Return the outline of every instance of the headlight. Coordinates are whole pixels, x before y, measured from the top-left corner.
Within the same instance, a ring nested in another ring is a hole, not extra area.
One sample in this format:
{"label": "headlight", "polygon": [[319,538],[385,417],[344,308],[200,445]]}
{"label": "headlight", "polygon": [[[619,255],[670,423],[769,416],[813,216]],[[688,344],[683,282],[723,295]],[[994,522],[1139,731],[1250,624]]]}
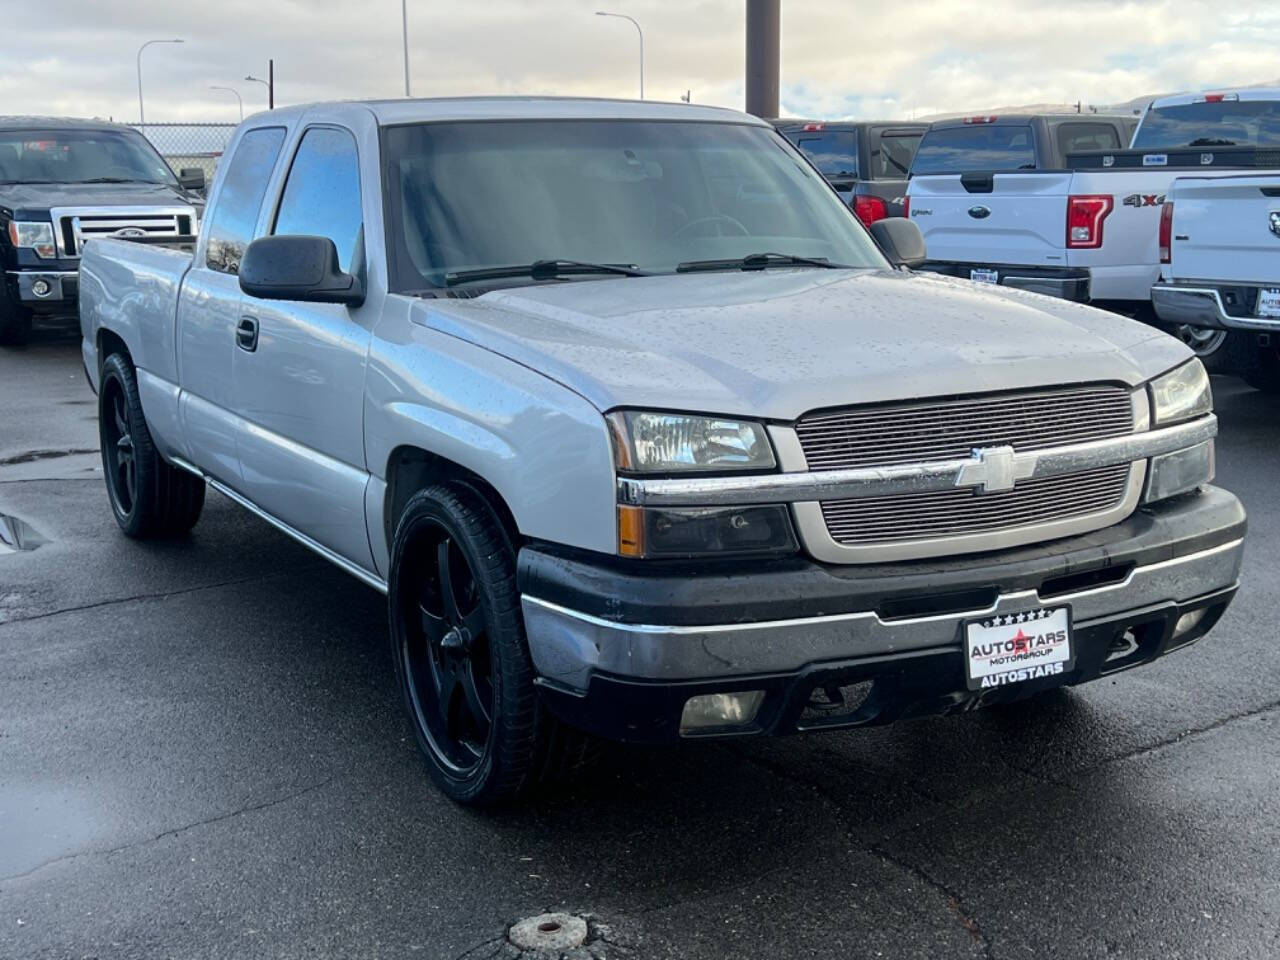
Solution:
{"label": "headlight", "polygon": [[1212,399],[1209,378],[1200,360],[1194,359],[1174,370],[1151,381],[1149,387],[1151,396],[1154,426],[1166,426],[1195,418],[1212,412]]}
{"label": "headlight", "polygon": [[56,253],[52,223],[46,222],[10,221],[8,229],[10,241],[15,248],[28,248],[33,250],[39,258],[51,259],[56,257]]}
{"label": "headlight", "polygon": [[653,474],[774,469],[776,462],[764,426],[756,422],[690,415],[628,411],[617,411],[607,415],[614,446],[615,462],[620,471]]}

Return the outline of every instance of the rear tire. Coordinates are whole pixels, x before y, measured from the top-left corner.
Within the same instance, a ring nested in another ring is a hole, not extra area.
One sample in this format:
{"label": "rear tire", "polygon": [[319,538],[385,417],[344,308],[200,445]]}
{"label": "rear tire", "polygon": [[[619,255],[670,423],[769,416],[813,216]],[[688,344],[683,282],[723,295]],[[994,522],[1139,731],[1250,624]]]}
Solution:
{"label": "rear tire", "polygon": [[103,364],[99,393],[99,432],[104,474],[114,517],[126,535],[139,539],[173,537],[187,534],[199,519],[204,503],[206,486],[203,479],[166,463],[156,450],[142,410],[134,371],[128,359],[117,353],[109,356]]}
{"label": "rear tire", "polygon": [[416,494],[403,509],[394,537],[389,588],[390,639],[401,695],[430,776],[443,792],[456,802],[478,806],[493,805],[515,798],[539,782],[555,781],[581,766],[590,753],[591,738],[559,722],[544,709],[536,689],[515,576],[515,557],[506,535],[480,498],[467,489],[438,484]]}

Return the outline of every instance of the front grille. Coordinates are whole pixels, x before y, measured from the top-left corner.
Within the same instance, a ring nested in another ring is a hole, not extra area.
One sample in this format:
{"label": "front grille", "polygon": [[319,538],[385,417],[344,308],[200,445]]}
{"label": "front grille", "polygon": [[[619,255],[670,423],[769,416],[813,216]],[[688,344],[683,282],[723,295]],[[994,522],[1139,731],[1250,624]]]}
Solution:
{"label": "front grille", "polygon": [[140,231],[143,237],[165,238],[191,235],[193,223],[191,214],[182,211],[126,207],[113,210],[97,210],[91,211],[59,210],[56,215],[58,238],[64,257],[79,257],[85,241],[98,237],[109,237],[120,231]]}
{"label": "front grille", "polygon": [[1019,483],[1013,490],[984,494],[965,488],[926,493],[822,502],[822,511],[830,536],[839,543],[852,546],[882,543],[895,543],[1006,531],[1058,520],[1066,520],[1112,510],[1123,503],[1132,466],[1124,464],[1078,474],[1029,480]]}
{"label": "front grille", "polygon": [[[1119,386],[1093,385],[1076,388],[967,397],[840,410],[806,416],[795,429],[811,472],[969,458],[976,447],[1009,446],[1024,452],[1127,435],[1135,429],[1131,392]],[[1129,492],[1131,464],[1120,465],[1076,474],[1022,481],[1012,490],[982,494],[971,488],[822,502],[821,509],[828,535],[835,543],[854,549],[990,535],[974,549],[995,548],[1011,542],[1008,533],[1050,523],[1106,515],[1112,519]],[[922,545],[921,556],[933,552]]]}
{"label": "front grille", "polygon": [[977,447],[1008,446],[1023,451],[1125,435],[1134,430],[1130,392],[1122,388],[1103,385],[1055,391],[968,397],[941,401],[853,409],[807,416],[797,424],[796,430],[810,470],[837,469],[965,458]]}

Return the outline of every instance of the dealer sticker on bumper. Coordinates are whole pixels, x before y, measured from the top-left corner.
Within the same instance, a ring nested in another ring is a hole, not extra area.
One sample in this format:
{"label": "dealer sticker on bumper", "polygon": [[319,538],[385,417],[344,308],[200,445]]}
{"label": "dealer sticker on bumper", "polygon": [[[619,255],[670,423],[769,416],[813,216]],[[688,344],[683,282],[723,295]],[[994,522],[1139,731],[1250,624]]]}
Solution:
{"label": "dealer sticker on bumper", "polygon": [[1259,291],[1257,307],[1257,315],[1266,318],[1280,318],[1280,289],[1272,288],[1264,288]]}
{"label": "dealer sticker on bumper", "polygon": [[1069,607],[1057,607],[996,616],[985,620],[967,622],[965,626],[966,675],[970,689],[983,689],[1063,674],[1074,666]]}

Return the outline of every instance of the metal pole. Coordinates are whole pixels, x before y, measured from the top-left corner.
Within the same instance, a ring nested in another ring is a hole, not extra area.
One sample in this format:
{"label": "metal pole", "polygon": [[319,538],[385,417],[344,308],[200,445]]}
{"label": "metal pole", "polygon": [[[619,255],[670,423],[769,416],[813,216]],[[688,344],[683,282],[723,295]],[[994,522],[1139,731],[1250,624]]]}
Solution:
{"label": "metal pole", "polygon": [[143,43],[138,50],[136,57],[137,78],[139,107],[139,126],[145,125],[145,119],[143,99],[143,91],[141,67],[141,62],[142,52],[150,45],[157,43],[183,43],[183,39],[153,39]]}
{"label": "metal pole", "polygon": [[410,78],[409,49],[407,31],[407,0],[402,0],[402,27],[404,67],[405,98],[411,98]]}
{"label": "metal pole", "polygon": [[601,11],[597,11],[596,16],[614,17],[624,19],[630,22],[636,28],[639,38],[639,47],[640,61],[639,65],[640,95],[640,99],[644,100],[644,43],[643,32],[639,23],[632,17],[624,14]]}
{"label": "metal pole", "polygon": [[777,117],[779,109],[780,64],[780,0],[746,0],[746,111],[759,117]]}
{"label": "metal pole", "polygon": [[269,110],[274,110],[274,59],[269,59],[268,94],[268,106]]}
{"label": "metal pole", "polygon": [[219,90],[230,92],[237,98],[239,108],[240,120],[243,121],[243,103],[241,95],[239,94],[237,90],[228,86],[212,85],[211,84],[210,89]]}
{"label": "metal pole", "polygon": [[273,106],[273,84],[265,80],[247,74],[243,80],[261,84],[268,89],[269,109]]}

